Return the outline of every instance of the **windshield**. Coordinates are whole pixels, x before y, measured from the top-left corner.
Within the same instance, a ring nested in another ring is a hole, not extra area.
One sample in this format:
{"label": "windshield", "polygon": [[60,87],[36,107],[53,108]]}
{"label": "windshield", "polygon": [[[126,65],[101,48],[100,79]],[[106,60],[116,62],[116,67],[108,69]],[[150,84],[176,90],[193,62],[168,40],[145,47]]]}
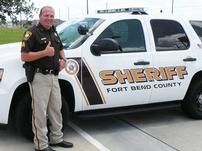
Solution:
{"label": "windshield", "polygon": [[91,33],[105,20],[102,20],[98,18],[84,18],[82,19],[78,19],[70,20],[58,26],[57,29],[59,35],[63,44],[64,48],[68,49],[72,49],[78,47],[84,42],[85,42],[87,38],[88,38],[90,34],[82,35],[79,34],[77,30],[79,25],[85,25],[89,29],[89,33]]}
{"label": "windshield", "polygon": [[195,21],[193,20],[191,21],[190,22],[193,28],[199,37],[202,42],[202,21]]}

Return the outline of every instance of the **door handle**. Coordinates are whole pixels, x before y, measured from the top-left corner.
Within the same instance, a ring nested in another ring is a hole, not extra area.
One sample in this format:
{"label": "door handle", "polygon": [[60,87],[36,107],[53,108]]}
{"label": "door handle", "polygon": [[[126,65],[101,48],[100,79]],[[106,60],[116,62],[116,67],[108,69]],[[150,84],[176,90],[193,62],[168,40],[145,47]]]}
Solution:
{"label": "door handle", "polygon": [[196,58],[188,57],[184,59],[183,60],[183,61],[188,62],[192,61],[196,61],[197,59]]}
{"label": "door handle", "polygon": [[137,61],[139,62],[134,62],[134,65],[149,65],[151,63],[148,61]]}

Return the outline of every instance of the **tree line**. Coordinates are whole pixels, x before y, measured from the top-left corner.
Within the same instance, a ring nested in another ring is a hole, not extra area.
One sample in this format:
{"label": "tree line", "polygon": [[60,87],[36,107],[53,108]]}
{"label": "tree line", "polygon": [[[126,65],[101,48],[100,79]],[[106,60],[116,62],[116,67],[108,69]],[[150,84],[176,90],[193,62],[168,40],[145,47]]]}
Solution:
{"label": "tree line", "polygon": [[10,18],[14,24],[18,22],[17,17],[19,14],[20,16],[23,15],[28,21],[28,18],[33,18],[33,13],[39,10],[36,7],[35,9],[34,3],[30,0],[0,0],[0,24],[5,24],[6,22],[6,16],[10,17]]}

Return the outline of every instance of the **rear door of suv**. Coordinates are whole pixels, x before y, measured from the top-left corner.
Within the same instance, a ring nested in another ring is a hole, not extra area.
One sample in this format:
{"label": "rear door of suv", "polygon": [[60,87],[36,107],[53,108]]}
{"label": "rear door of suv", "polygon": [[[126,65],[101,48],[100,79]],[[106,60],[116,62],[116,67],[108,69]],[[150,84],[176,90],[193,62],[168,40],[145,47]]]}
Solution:
{"label": "rear door of suv", "polygon": [[183,22],[178,21],[173,19],[151,19],[148,24],[150,24],[153,35],[151,36],[154,43],[154,50],[153,52],[155,76],[152,86],[153,88],[150,102],[162,102],[166,101],[179,100],[183,99],[185,95],[192,77],[194,73],[194,69],[196,68],[197,58],[195,50],[196,47],[190,37],[188,32],[183,25]]}

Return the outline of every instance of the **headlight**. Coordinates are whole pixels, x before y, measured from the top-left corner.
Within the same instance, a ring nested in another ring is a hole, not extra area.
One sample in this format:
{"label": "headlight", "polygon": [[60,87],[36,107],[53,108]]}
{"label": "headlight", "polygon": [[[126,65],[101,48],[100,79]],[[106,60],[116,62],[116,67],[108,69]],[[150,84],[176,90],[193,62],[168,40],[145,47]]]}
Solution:
{"label": "headlight", "polygon": [[4,70],[3,68],[0,68],[0,81],[1,81],[3,76]]}
{"label": "headlight", "polygon": [[79,65],[77,61],[72,59],[68,59],[66,62],[66,65],[65,70],[68,74],[73,75],[77,74],[79,70]]}

